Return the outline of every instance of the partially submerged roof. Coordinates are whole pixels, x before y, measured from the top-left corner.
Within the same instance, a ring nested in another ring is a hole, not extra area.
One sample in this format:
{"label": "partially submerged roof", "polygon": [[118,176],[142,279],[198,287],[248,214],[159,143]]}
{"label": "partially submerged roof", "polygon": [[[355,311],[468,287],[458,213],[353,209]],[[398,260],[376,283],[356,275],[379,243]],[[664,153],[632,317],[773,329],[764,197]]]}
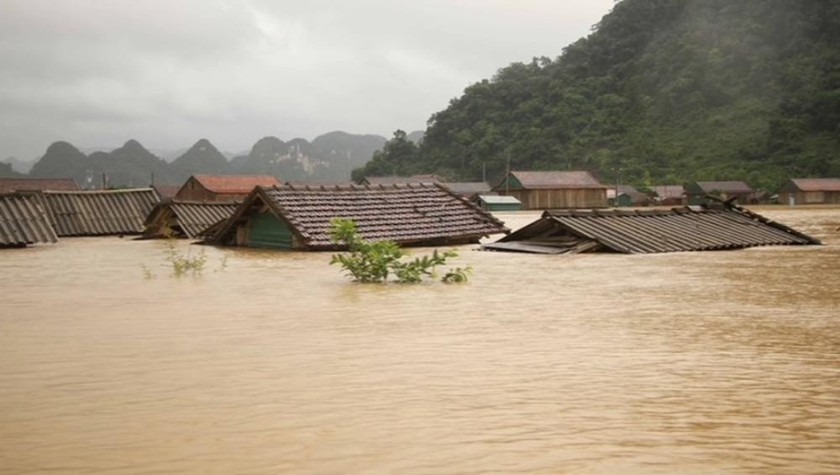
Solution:
{"label": "partially submerged roof", "polygon": [[45,211],[34,196],[21,194],[0,194],[0,247],[21,246],[38,243],[56,243],[58,238],[47,217]]}
{"label": "partially submerged roof", "polygon": [[688,187],[693,191],[697,189],[704,193],[713,193],[718,192],[732,194],[745,194],[752,193],[754,190],[743,181],[698,181]]}
{"label": "partially submerged roof", "polygon": [[150,212],[145,222],[144,238],[163,237],[186,237],[192,239],[198,238],[211,226],[230,217],[239,206],[239,202],[195,202],[174,200],[168,202],[160,203]]}
{"label": "partially submerged roof", "polygon": [[209,240],[222,243],[229,242],[237,227],[254,210],[255,205],[266,206],[289,227],[305,250],[326,250],[340,248],[330,241],[330,221],[334,218],[352,219],[356,224],[359,235],[368,240],[391,240],[403,245],[433,245],[466,242],[477,242],[481,237],[508,231],[498,219],[438,184],[405,184],[401,185],[360,185],[325,187],[304,186],[258,187],[246,199],[224,226],[219,229]]}
{"label": "partially submerged roof", "polygon": [[51,223],[58,236],[85,236],[139,234],[144,230],[144,222],[149,213],[160,200],[153,188],[132,189],[81,191],[45,191],[36,195],[46,210]]}
{"label": "partially submerged roof", "polygon": [[662,200],[667,199],[679,199],[685,196],[685,188],[681,185],[658,185],[650,187],[651,190],[656,193],[657,197]]}
{"label": "partially submerged roof", "polygon": [[72,178],[0,178],[0,193],[6,193],[26,191],[41,191],[45,190],[68,191],[76,191],[81,189]]}
{"label": "partially submerged roof", "polygon": [[[840,191],[840,178],[793,178],[790,181],[794,188],[804,192],[809,192]],[[786,189],[790,189],[791,187],[787,185]]]}
{"label": "partially submerged roof", "polygon": [[208,175],[201,174],[190,177],[197,181],[208,190],[218,194],[245,194],[249,193],[257,186],[272,186],[281,184],[276,177],[269,175]]}
{"label": "partially submerged roof", "polygon": [[453,192],[460,195],[469,197],[481,194],[486,195],[491,193],[491,186],[485,182],[448,182],[442,184],[444,185]]}
{"label": "partially submerged roof", "polygon": [[494,243],[483,245],[481,249],[555,254],[589,252],[650,253],[735,249],[758,246],[820,244],[818,240],[732,204],[714,204],[709,206],[675,208],[668,210],[590,210],[544,212],[540,219],[506,236]]}
{"label": "partially submerged roof", "polygon": [[498,185],[494,189],[504,188],[506,180],[511,180],[517,182],[524,189],[578,189],[583,188],[602,189],[609,188],[597,180],[592,174],[587,171],[511,171],[508,176]]}

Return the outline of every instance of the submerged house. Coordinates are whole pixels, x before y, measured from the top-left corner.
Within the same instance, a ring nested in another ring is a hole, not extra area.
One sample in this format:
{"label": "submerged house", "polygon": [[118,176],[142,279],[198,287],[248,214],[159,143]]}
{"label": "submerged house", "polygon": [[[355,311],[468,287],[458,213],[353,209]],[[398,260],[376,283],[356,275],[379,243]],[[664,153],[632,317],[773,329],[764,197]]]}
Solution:
{"label": "submerged house", "polygon": [[0,248],[21,247],[38,243],[55,243],[59,240],[48,219],[45,211],[35,196],[28,194],[10,193],[8,194],[0,194]]}
{"label": "submerged house", "polygon": [[657,205],[666,206],[683,205],[687,204],[687,200],[685,188],[681,185],[659,185],[650,187],[654,194],[653,203]]}
{"label": "submerged house", "polygon": [[438,184],[419,183],[399,185],[297,186],[257,187],[236,210],[233,215],[208,238],[209,242],[225,245],[312,251],[341,249],[329,239],[330,222],[334,217],[354,220],[360,235],[366,240],[391,240],[403,246],[431,246],[476,243],[484,236],[508,232],[501,221]]}
{"label": "submerged house", "polygon": [[794,178],[785,183],[779,193],[779,202],[783,204],[795,205],[814,204],[840,204],[840,178]]}
{"label": "submerged house", "polygon": [[227,202],[244,199],[256,186],[273,186],[281,184],[276,177],[269,175],[192,175],[176,193],[173,199],[183,201]]}
{"label": "submerged house", "polygon": [[80,191],[45,191],[33,195],[46,211],[49,221],[59,237],[72,236],[92,236],[141,234],[145,229],[144,222],[149,213],[160,200],[154,189],[150,188]]}
{"label": "submerged house", "polygon": [[607,190],[610,188],[602,184],[591,174],[585,171],[511,171],[493,190],[500,195],[516,197],[522,204],[523,209],[604,208],[608,207]]}
{"label": "submerged house", "polygon": [[488,211],[517,211],[521,210],[521,202],[513,196],[485,195],[480,195],[473,200],[481,209]]}
{"label": "submerged house", "polygon": [[174,200],[159,203],[149,214],[144,223],[145,229],[143,233],[143,238],[153,238],[174,237],[196,239],[202,236],[204,232],[216,224],[229,218],[237,208],[240,203],[232,202],[191,202]]}
{"label": "submerged house", "polygon": [[722,200],[732,200],[738,204],[746,204],[750,203],[755,193],[753,189],[743,181],[700,181],[691,183],[686,186],[686,194],[689,205],[699,205],[709,203],[709,197],[713,197]]}
{"label": "submerged house", "polygon": [[737,206],[724,203],[716,203],[697,207],[686,207],[667,210],[576,210],[544,212],[540,219],[492,243],[483,245],[481,249],[503,251],[553,254],[568,254],[588,252],[607,252],[633,254],[734,249],[758,246],[821,244],[818,240]]}

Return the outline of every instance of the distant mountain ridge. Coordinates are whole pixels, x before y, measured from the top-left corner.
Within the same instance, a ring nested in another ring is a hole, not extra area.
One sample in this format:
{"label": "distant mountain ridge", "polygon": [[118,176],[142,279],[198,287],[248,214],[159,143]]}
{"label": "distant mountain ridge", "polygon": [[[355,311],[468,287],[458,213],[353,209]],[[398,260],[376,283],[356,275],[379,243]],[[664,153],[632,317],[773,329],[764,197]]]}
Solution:
{"label": "distant mountain ridge", "polygon": [[[85,154],[69,142],[59,141],[50,145],[42,158],[33,165],[28,176],[41,178],[71,177],[84,188],[148,186],[152,184],[180,184],[193,174],[270,174],[282,181],[348,181],[353,169],[364,165],[387,141],[384,137],[376,135],[358,135],[335,131],[317,137],[311,142],[298,138],[285,142],[272,135],[258,140],[247,154],[234,157],[229,161],[207,138],[202,138],[169,162],[152,153],[136,140],[128,140],[123,146],[108,152],[101,151]],[[0,173],[12,176],[27,176],[14,172],[9,164],[0,168]]]}

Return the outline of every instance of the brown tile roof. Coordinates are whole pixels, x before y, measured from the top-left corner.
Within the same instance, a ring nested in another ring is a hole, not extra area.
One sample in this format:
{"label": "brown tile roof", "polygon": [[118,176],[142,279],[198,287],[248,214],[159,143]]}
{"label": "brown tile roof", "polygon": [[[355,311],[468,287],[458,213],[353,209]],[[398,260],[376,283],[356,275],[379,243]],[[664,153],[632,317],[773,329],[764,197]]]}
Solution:
{"label": "brown tile roof", "polygon": [[670,210],[614,210],[545,212],[542,218],[504,237],[495,243],[484,245],[482,249],[559,254],[598,251],[615,252],[628,254],[733,249],[770,245],[789,245],[820,244],[818,240],[737,206],[712,205],[704,207],[676,208]]}
{"label": "brown tile roof", "polygon": [[58,238],[48,219],[44,209],[37,201],[36,197],[30,194],[0,194],[0,247],[7,246],[19,246],[37,243],[56,243]]}
{"label": "brown tile roof", "polygon": [[547,189],[570,188],[609,188],[602,184],[590,173],[586,171],[512,171],[511,173],[522,185],[526,189]]}
{"label": "brown tile roof", "polygon": [[476,242],[484,236],[508,231],[498,219],[465,200],[455,195],[439,184],[405,184],[401,185],[360,185],[328,187],[258,187],[243,203],[226,226],[211,239],[220,243],[235,230],[237,218],[248,212],[254,200],[260,199],[270,206],[289,226],[305,247],[310,250],[325,250],[338,248],[329,240],[330,219],[337,217],[353,219],[362,238],[370,240],[391,240],[403,245],[436,245],[451,242]]}
{"label": "brown tile roof", "polygon": [[145,238],[164,237],[164,227],[176,233],[176,237],[181,234],[185,237],[192,239],[200,237],[202,233],[213,225],[230,217],[239,206],[239,202],[204,202],[168,201],[157,205],[149,214],[145,221],[145,230],[143,234]]}
{"label": "brown tile roof", "polygon": [[805,192],[810,191],[840,191],[840,178],[795,178],[790,181],[801,191]]}
{"label": "brown tile roof", "polygon": [[733,194],[741,194],[752,193],[754,190],[743,181],[699,181],[697,183],[698,187],[706,193],[719,192]]}
{"label": "brown tile roof", "polygon": [[181,187],[181,185],[156,184],[152,186],[158,194],[161,200],[169,199],[173,199],[177,194]]}
{"label": "brown tile roof", "polygon": [[275,176],[268,175],[193,175],[192,177],[208,190],[221,194],[245,194],[249,193],[257,186],[270,186],[281,185]]}
{"label": "brown tile roof", "polygon": [[77,191],[81,189],[72,178],[0,178],[0,193],[8,193],[18,191],[41,191],[45,190],[66,191]]}

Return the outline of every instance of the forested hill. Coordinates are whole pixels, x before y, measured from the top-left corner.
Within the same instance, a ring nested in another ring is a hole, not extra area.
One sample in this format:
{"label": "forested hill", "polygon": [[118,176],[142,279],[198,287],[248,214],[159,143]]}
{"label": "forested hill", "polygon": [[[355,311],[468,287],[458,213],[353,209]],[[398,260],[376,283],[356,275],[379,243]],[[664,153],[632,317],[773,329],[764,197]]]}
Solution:
{"label": "forested hill", "polygon": [[622,0],[586,37],[565,48],[557,59],[539,58],[528,64],[517,63],[499,70],[496,76],[470,86],[444,110],[433,115],[415,161],[405,172],[433,172],[460,179],[481,179],[483,163],[489,179],[502,176],[509,156],[511,169],[586,169],[598,172],[602,179],[638,184],[679,183],[691,180],[744,180],[755,186],[773,190],[786,176],[840,176],[840,2],[833,0]]}

